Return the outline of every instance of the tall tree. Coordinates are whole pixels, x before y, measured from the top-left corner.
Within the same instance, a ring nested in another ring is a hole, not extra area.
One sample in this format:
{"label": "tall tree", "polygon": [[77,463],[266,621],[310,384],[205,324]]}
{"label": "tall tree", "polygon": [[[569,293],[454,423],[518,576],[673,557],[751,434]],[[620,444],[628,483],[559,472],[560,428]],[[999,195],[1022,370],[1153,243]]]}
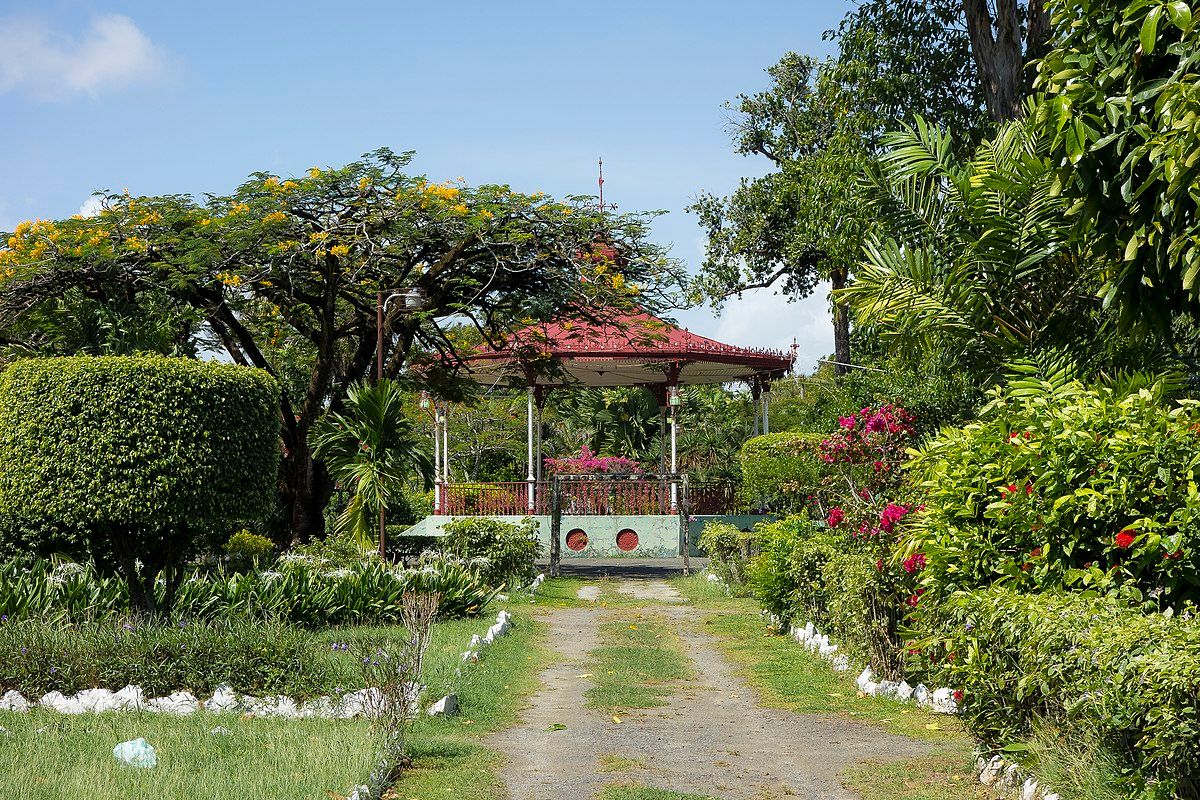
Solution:
{"label": "tall tree", "polygon": [[[774,170],[760,179],[746,179],[728,199],[702,193],[692,207],[709,236],[706,257],[693,287],[693,300],[711,300],[718,308],[724,299],[751,288],[775,286],[792,300],[807,297],[821,280],[830,280],[835,293],[846,285],[865,238],[877,221],[866,210],[858,184],[862,167],[874,157],[882,134],[918,113],[965,133],[967,148],[982,134],[984,115],[981,94],[970,57],[970,44],[957,1],[871,0],[856,7],[830,35],[842,47],[838,59],[824,62],[790,53],[767,71],[773,84],[761,93],[740,96],[726,107],[736,112],[733,130],[737,153],[766,157]],[[835,361],[850,363],[849,316],[834,304]]]}
{"label": "tall tree", "polygon": [[1045,53],[1050,38],[1050,19],[1043,0],[1032,0],[1022,3],[1017,0],[961,0],[970,37],[971,49],[984,88],[988,109],[992,119],[999,122],[1014,119],[1021,115],[1022,101],[1029,91],[1035,72],[1029,65]]}
{"label": "tall tree", "polygon": [[[0,331],[72,288],[136,300],[164,292],[202,317],[211,346],[224,350],[235,363],[255,365],[280,376],[286,388],[281,421],[285,453],[282,481],[292,537],[300,541],[322,533],[333,481],[308,447],[308,432],[327,409],[340,412],[350,385],[372,377],[376,353],[376,292],[412,286],[426,293],[426,306],[416,313],[392,303],[383,321],[385,376],[397,377],[414,355],[427,364],[426,374],[435,379],[439,365],[456,360],[457,348],[447,333],[447,324],[470,324],[484,340],[494,340],[515,324],[564,314],[595,315],[597,308],[636,302],[652,310],[668,302],[676,266],[646,241],[647,215],[602,215],[582,198],[563,202],[494,185],[470,187],[460,183],[437,183],[405,172],[410,156],[382,149],[342,168],[318,169],[290,179],[259,172],[230,196],[210,196],[202,203],[185,196],[149,197],[109,196],[97,217],[22,225],[0,250]],[[597,262],[590,245],[598,234],[621,256],[621,265]]]}

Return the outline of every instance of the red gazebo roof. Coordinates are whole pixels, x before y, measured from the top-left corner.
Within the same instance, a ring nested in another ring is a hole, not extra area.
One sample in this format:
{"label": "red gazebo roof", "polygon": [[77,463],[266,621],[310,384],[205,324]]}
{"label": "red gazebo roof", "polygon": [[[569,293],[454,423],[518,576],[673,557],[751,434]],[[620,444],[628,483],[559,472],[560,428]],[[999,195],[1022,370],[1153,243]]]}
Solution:
{"label": "red gazebo roof", "polygon": [[793,359],[781,351],[733,346],[696,334],[643,312],[616,316],[604,322],[561,320],[522,328],[500,346],[485,348],[464,359],[471,376],[481,383],[520,385],[632,386],[670,384],[717,384],[745,380],[779,378],[791,370]]}

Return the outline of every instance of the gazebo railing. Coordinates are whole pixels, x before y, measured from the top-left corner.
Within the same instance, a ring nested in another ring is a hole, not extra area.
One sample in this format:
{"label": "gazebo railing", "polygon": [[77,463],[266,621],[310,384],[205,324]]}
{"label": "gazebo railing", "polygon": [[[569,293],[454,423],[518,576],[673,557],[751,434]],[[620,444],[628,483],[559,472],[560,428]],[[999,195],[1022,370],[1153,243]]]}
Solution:
{"label": "gazebo railing", "polygon": [[[561,510],[564,515],[600,516],[671,515],[679,509],[672,507],[671,485],[675,482],[679,502],[680,481],[648,476],[623,479],[572,478],[560,480]],[[523,516],[531,513],[529,503],[529,481],[513,482],[448,484],[441,485],[438,513],[451,516]],[[687,500],[689,512],[694,515],[715,515],[732,513],[737,508],[737,486],[731,482],[690,483]],[[534,501],[532,514],[549,515],[553,481],[534,482]]]}

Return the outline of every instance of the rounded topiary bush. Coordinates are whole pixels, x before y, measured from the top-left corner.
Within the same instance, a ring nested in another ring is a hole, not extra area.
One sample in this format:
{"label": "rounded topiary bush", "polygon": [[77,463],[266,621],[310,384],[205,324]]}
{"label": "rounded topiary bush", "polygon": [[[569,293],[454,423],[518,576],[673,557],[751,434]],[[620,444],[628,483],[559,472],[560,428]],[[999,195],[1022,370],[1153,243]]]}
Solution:
{"label": "rounded topiary bush", "polygon": [[[238,526],[263,518],[271,509],[279,461],[278,384],[264,371],[222,364],[153,356],[32,359],[18,362],[0,374],[0,515],[33,526],[51,523],[82,531],[90,555],[116,564],[127,579],[134,605],[151,611],[170,605],[181,560],[200,544],[220,543]],[[154,580],[165,571],[167,579],[165,594],[156,597]]]}

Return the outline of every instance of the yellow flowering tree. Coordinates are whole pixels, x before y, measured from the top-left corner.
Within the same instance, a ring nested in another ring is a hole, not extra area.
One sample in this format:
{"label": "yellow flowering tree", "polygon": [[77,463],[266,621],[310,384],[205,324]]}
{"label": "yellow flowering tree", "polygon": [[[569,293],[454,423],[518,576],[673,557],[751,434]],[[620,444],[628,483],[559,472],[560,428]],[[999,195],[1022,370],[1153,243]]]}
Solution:
{"label": "yellow flowering tree", "polygon": [[350,384],[373,377],[376,352],[376,292],[415,287],[426,293],[425,307],[416,313],[391,303],[383,323],[385,375],[398,379],[413,359],[453,363],[459,350],[447,329],[464,323],[492,342],[521,321],[594,314],[598,308],[634,304],[654,310],[671,301],[680,277],[677,265],[646,239],[651,214],[600,214],[587,198],[555,199],[498,185],[470,186],[461,180],[437,182],[407,172],[410,156],[381,149],[341,168],[314,168],[294,178],[257,172],[232,194],[196,200],[182,196],[141,198],[110,194],[97,217],[33,224],[13,233],[0,251],[0,331],[12,330],[70,287],[84,286],[101,298],[115,294],[147,303],[164,297],[184,318],[193,313],[198,323],[189,334],[197,349],[222,349],[234,362],[268,369],[285,388],[281,418],[285,458],[282,483],[292,537],[299,541],[324,532],[323,513],[334,486],[307,448],[308,431],[327,410],[340,410]]}

